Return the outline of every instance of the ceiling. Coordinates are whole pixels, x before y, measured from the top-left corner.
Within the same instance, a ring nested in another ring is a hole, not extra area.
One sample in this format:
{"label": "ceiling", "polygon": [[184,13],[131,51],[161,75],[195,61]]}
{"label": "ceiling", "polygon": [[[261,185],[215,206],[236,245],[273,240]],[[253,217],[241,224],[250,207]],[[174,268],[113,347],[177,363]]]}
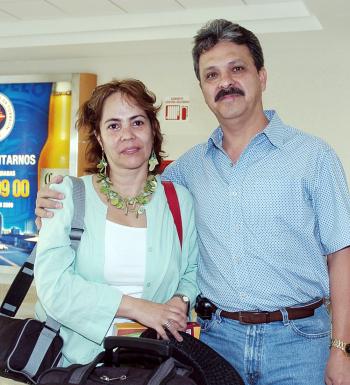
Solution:
{"label": "ceiling", "polygon": [[256,33],[290,31],[320,30],[322,26],[316,16],[310,13],[303,1],[293,0],[0,0],[0,60],[19,58],[30,50],[30,57],[40,55],[40,48],[45,47],[46,53],[55,52],[69,57],[85,54],[93,55],[95,47],[106,47],[118,43],[191,38],[202,24],[210,19],[219,18],[228,18],[254,30]]}

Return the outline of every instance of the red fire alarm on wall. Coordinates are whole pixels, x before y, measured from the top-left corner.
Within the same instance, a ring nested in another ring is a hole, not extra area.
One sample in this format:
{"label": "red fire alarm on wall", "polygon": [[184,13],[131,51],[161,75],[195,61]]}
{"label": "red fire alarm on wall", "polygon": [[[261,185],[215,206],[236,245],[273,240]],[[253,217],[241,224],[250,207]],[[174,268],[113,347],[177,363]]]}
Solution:
{"label": "red fire alarm on wall", "polygon": [[165,99],[165,120],[179,121],[183,121],[188,120],[189,99],[188,98],[180,97],[169,97]]}

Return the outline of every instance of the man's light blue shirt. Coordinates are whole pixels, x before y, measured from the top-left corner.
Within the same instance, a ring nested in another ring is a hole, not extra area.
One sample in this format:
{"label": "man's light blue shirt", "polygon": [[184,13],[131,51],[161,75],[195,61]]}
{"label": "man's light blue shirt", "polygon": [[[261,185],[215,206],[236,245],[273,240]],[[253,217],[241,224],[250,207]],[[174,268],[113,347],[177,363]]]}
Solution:
{"label": "man's light blue shirt", "polygon": [[232,163],[222,146],[223,133],[220,127],[215,130],[207,142],[194,147],[169,166],[163,173],[163,179],[169,179],[187,187],[194,198],[200,253],[198,283],[203,296],[207,297],[220,308],[228,311],[245,310],[274,310],[281,307],[307,302],[317,297],[329,297],[329,283],[326,256],[350,245],[350,197],[342,165],[332,148],[322,140],[284,124],[275,111],[264,111],[270,123],[264,130],[253,138],[236,163]]}

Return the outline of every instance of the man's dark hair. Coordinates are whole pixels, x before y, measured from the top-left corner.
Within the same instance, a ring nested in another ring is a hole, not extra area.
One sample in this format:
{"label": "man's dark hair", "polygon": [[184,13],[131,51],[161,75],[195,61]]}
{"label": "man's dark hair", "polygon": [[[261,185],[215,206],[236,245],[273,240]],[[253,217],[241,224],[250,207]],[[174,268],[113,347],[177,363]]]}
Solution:
{"label": "man's dark hair", "polygon": [[199,67],[199,59],[202,54],[212,48],[221,41],[228,41],[240,45],[246,45],[249,50],[254,61],[255,66],[258,72],[264,65],[264,61],[263,52],[259,41],[255,34],[241,26],[224,19],[215,19],[217,20],[210,21],[201,28],[194,37],[194,46],[192,50],[194,69],[196,75],[199,81],[200,80]]}

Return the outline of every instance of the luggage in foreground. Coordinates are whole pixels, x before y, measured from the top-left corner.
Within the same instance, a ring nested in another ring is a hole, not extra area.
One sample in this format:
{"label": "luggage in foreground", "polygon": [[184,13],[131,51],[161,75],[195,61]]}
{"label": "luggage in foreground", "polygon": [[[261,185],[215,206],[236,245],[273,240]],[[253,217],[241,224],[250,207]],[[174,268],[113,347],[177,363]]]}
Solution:
{"label": "luggage in foreground", "polygon": [[181,333],[184,340],[180,343],[170,336],[170,341],[156,340],[156,333],[149,329],[140,338],[128,337],[107,337],[104,344],[105,350],[98,355],[93,362],[86,365],[72,365],[66,368],[56,368],[50,369],[43,373],[39,379],[38,384],[43,385],[97,385],[101,384],[148,385],[244,385],[243,381],[234,368],[223,358],[208,346],[197,339],[186,333]]}

